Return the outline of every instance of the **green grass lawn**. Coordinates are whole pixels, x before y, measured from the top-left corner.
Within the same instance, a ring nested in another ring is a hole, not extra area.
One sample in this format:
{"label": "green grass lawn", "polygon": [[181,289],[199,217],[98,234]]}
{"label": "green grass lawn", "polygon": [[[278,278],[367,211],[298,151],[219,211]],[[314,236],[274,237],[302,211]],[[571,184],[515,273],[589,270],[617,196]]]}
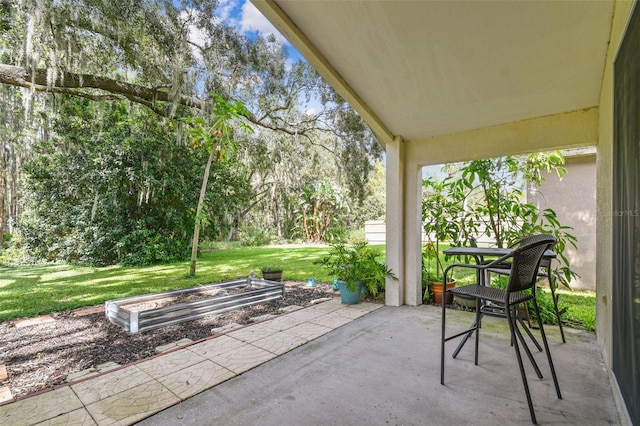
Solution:
{"label": "green grass lawn", "polygon": [[[180,262],[143,267],[87,267],[67,265],[0,267],[0,322],[20,318],[102,304],[107,300],[190,287],[202,284],[217,282],[248,276],[252,269],[260,276],[260,268],[264,266],[281,265],[284,271],[283,280],[304,281],[313,276],[317,281],[329,283],[334,278],[313,262],[328,254],[329,248],[320,246],[308,247],[240,247],[232,246],[202,253],[199,259],[196,277],[188,277],[189,262]],[[564,317],[589,330],[595,330],[595,293],[562,292],[560,306],[567,306],[568,310]],[[384,246],[375,246],[380,250],[384,257]]]}
{"label": "green grass lawn", "polygon": [[[595,331],[596,319],[596,303],[595,292],[589,291],[578,291],[558,290],[559,298],[559,309],[567,308],[567,311],[561,316],[570,326],[576,328],[583,328],[590,331]],[[546,304],[547,309],[551,309],[552,298],[548,290],[544,296],[548,299]],[[553,323],[557,322],[553,316]]]}
{"label": "green grass lawn", "polygon": [[333,278],[328,276],[319,265],[312,263],[328,252],[328,247],[279,248],[267,247],[232,247],[202,253],[198,261],[196,277],[188,277],[189,262],[180,262],[143,267],[87,267],[67,265],[0,267],[0,322],[13,319],[101,304],[107,300],[143,294],[190,287],[200,284],[223,281],[248,276],[252,269],[260,277],[260,267],[277,264],[284,268],[283,280],[305,281],[312,276],[319,282],[331,282]]}

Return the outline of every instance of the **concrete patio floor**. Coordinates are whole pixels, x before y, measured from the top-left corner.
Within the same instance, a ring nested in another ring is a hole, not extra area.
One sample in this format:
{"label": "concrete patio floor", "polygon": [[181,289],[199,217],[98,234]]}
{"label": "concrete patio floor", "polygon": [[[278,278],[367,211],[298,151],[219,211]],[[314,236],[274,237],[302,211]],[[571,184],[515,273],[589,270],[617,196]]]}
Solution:
{"label": "concrete patio floor", "polygon": [[[412,307],[383,307],[368,302],[348,307],[335,299],[210,339],[98,376],[15,402],[0,407],[0,424],[15,425],[102,425],[139,423],[144,425],[460,425],[531,424],[523,389],[505,321],[497,318],[485,318],[481,334],[479,367],[473,364],[473,342],[466,346],[457,359],[447,357],[446,386],[439,384],[440,309],[428,306]],[[580,424],[585,425],[620,424],[607,375],[593,334],[567,329],[567,344],[561,343],[557,327],[547,327],[564,400],[557,400],[543,352],[535,355],[545,377],[539,381],[525,359],[538,424]],[[461,330],[473,320],[473,314],[448,310],[448,331]],[[448,344],[449,353],[456,347],[453,342]]]}

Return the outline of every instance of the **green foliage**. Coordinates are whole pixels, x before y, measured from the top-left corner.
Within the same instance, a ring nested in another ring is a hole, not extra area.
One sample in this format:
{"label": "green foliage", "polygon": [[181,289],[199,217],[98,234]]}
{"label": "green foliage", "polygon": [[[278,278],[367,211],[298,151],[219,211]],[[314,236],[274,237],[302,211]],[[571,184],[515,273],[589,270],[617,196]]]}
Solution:
{"label": "green foliage", "polygon": [[[60,98],[60,114],[54,123],[55,137],[48,142],[43,141],[38,147],[42,154],[25,164],[26,208],[19,225],[25,248],[37,259],[105,265],[121,262],[128,264],[145,264],[185,258],[193,221],[193,214],[198,192],[196,183],[202,174],[206,150],[194,150],[179,140],[176,127],[141,108],[126,108],[123,103],[97,104],[75,98]],[[230,221],[219,219],[233,217],[233,207],[241,204],[249,187],[245,176],[234,172],[230,165],[213,168],[208,209],[209,234],[221,235]]]}
{"label": "green foliage", "polygon": [[362,243],[366,241],[366,237],[364,228],[359,228],[355,229],[351,229],[347,231],[345,238],[345,242],[349,244],[356,245],[354,244]]}
{"label": "green foliage", "polygon": [[379,159],[373,162],[373,168],[369,174],[363,189],[363,197],[362,204],[350,197],[347,205],[349,209],[343,209],[336,221],[344,223],[346,228],[363,228],[365,221],[378,220],[384,221],[386,217],[386,191],[385,166]]}
{"label": "green foliage", "polygon": [[[430,279],[438,282],[442,282],[441,275],[443,268],[440,250],[440,243],[444,241],[456,241],[461,231],[461,225],[459,221],[459,215],[463,210],[463,206],[458,199],[454,198],[449,195],[448,181],[437,180],[432,178],[423,179],[423,191],[422,212],[423,228],[430,244],[426,245],[423,251],[423,258],[429,267],[425,274],[431,275]],[[435,277],[433,272],[430,267],[432,260],[435,264]]]}
{"label": "green foliage", "polygon": [[[583,329],[590,331],[595,331],[596,321],[595,315],[596,311],[595,300],[595,293],[591,292],[579,292],[555,291],[558,298],[558,309],[562,312],[561,319],[564,325],[574,328]],[[547,289],[538,289],[536,292],[536,298],[540,310],[543,323],[546,324],[557,325],[557,318],[555,314],[551,292]]]}
{"label": "green foliage", "polygon": [[427,181],[434,190],[423,199],[423,217],[433,218],[424,229],[439,229],[442,237],[449,238],[457,245],[463,245],[472,237],[477,238],[484,235],[494,240],[498,247],[510,246],[520,240],[523,236],[541,233],[554,235],[558,241],[554,249],[561,263],[553,269],[558,282],[568,288],[570,280],[578,275],[571,270],[569,260],[566,256],[566,249],[570,246],[576,247],[576,237],[570,233],[571,227],[560,224],[555,212],[551,209],[540,210],[537,206],[526,202],[525,185],[540,185],[545,176],[541,172],[555,172],[561,177],[566,171],[563,166],[564,159],[560,152],[532,154],[526,158],[512,156],[464,162],[457,171],[455,165],[447,165],[444,170],[450,173],[443,181],[436,181],[434,185]]}
{"label": "green foliage", "polygon": [[195,148],[202,144],[208,149],[209,155],[203,173],[202,183],[195,213],[191,256],[190,273],[192,277],[196,272],[196,267],[201,225],[206,221],[203,211],[207,187],[214,159],[219,163],[225,161],[230,150],[236,151],[237,145],[231,136],[235,125],[246,131],[252,131],[251,127],[242,121],[250,115],[243,103],[239,101],[228,102],[216,93],[210,95],[215,99],[215,104],[212,125],[200,117],[191,117],[186,120],[191,126],[188,132],[191,138],[190,145]]}
{"label": "green foliage", "polygon": [[337,244],[332,246],[328,255],[317,262],[340,281],[344,281],[350,291],[356,291],[358,282],[363,284],[367,289],[371,295],[376,296],[380,291],[384,291],[386,278],[397,279],[391,270],[387,268],[386,264],[376,259],[381,255],[378,250],[370,246],[366,242],[353,245]]}
{"label": "green foliage", "polygon": [[271,243],[272,237],[267,230],[249,225],[241,229],[239,233],[239,239],[243,246],[249,246],[255,246],[254,247],[266,245]]}
{"label": "green foliage", "polygon": [[422,280],[423,285],[427,285],[433,282],[442,282],[442,277],[438,271],[434,270],[438,268],[432,268],[432,262],[439,263],[440,270],[444,270],[444,266],[442,258],[442,254],[437,251],[433,243],[429,242],[423,246],[422,257],[421,282]]}
{"label": "green foliage", "polygon": [[262,273],[278,272],[282,272],[283,271],[283,267],[280,265],[274,264],[269,265],[261,266],[260,269]]}
{"label": "green foliage", "polygon": [[[32,233],[28,239],[28,250],[37,242],[39,258],[86,261],[101,263],[115,262],[115,243],[134,228],[122,196],[142,197],[145,205],[184,193],[184,199],[169,207],[173,216],[185,215],[173,237],[169,228],[159,231],[165,239],[181,239],[196,217],[202,224],[203,238],[237,240],[239,229],[247,224],[263,228],[276,239],[304,238],[299,225],[299,194],[315,181],[326,181],[349,197],[349,209],[334,215],[323,237],[327,242],[344,238],[346,230],[361,226],[366,218],[384,216],[383,192],[371,192],[366,185],[374,162],[380,159],[382,147],[359,115],[324,82],[312,66],[302,61],[290,65],[283,45],[273,37],[245,37],[222,19],[210,19],[223,4],[215,0],[159,2],[99,2],[80,0],[27,0],[2,4],[0,18],[0,53],[3,63],[47,72],[55,89],[44,93],[26,91],[23,100],[18,89],[12,97],[19,113],[2,119],[20,128],[24,158],[45,164],[55,155],[71,155],[74,160],[58,160],[55,173],[70,167],[65,178],[46,178],[70,185],[71,191],[88,190],[70,204],[65,226],[56,226],[50,219],[33,217],[46,208],[29,206],[33,231],[41,225],[67,240],[41,241]],[[213,166],[201,213],[194,213],[194,187],[200,179],[208,148],[213,147],[212,130],[220,130],[234,142],[216,147],[217,158],[227,157],[228,166]],[[110,83],[94,89],[73,87],[69,72]],[[189,132],[193,151],[186,150],[183,117],[202,113],[192,123],[196,134]],[[255,136],[241,123],[223,124],[233,116],[246,117],[261,129]],[[80,244],[91,233],[78,230],[92,223],[94,234],[105,242],[98,251],[90,241]],[[99,215],[109,208],[110,224],[91,222],[95,196]],[[104,100],[105,107],[94,101],[79,98],[73,108],[60,92]],[[320,98],[322,110],[310,114],[311,101]],[[194,158],[173,164],[175,157],[191,153]],[[125,129],[137,120],[144,121],[136,132]],[[158,139],[157,154],[145,146]],[[169,102],[143,94],[169,95]],[[176,145],[175,156],[166,148],[172,142]],[[362,211],[357,208],[367,200],[372,200]],[[194,42],[193,30],[202,36]],[[143,116],[157,114],[155,121]],[[134,154],[137,143],[145,145]],[[122,208],[106,206],[112,201]],[[168,179],[177,176],[175,185]],[[88,165],[94,160],[94,171]]]}
{"label": "green foliage", "polygon": [[344,198],[339,189],[334,186],[331,182],[325,180],[304,186],[300,195],[299,210],[299,222],[305,241],[314,242],[325,241],[329,230],[332,227],[334,219],[339,213],[344,206]]}
{"label": "green foliage", "polygon": [[[128,253],[126,249],[139,250],[141,241],[184,241],[191,221],[187,215],[190,195],[189,182],[193,177],[194,168],[192,158],[184,145],[176,143],[171,134],[154,115],[125,110],[122,104],[114,103],[104,109],[92,108],[90,103],[71,98],[62,99],[61,106],[68,115],[60,115],[54,126],[59,144],[68,148],[62,153],[54,146],[43,145],[41,155],[25,165],[25,180],[27,192],[27,208],[20,225],[24,243],[35,257],[52,261],[62,261],[101,265],[113,264],[123,260]],[[173,251],[165,256],[157,256],[158,261],[169,260],[177,254]],[[144,238],[135,237],[136,233],[146,229]],[[98,126],[91,126],[99,118],[101,122]]]}
{"label": "green foliage", "polygon": [[4,232],[2,242],[3,240],[3,245],[0,249],[4,249],[8,248],[12,238],[12,235],[8,232]]}
{"label": "green foliage", "polygon": [[125,266],[142,265],[148,265],[157,263],[184,259],[188,253],[188,246],[186,241],[173,239],[171,235],[167,236],[159,234],[152,229],[141,226],[118,241],[117,247],[119,254],[120,263]]}

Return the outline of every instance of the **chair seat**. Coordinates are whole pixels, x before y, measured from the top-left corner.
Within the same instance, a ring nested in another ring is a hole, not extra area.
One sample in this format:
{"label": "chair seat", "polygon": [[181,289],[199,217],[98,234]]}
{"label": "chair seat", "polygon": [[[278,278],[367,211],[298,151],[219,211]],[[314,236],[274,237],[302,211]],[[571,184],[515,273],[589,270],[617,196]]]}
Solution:
{"label": "chair seat", "polygon": [[495,273],[503,275],[509,275],[511,271],[511,269],[509,268],[488,268],[487,270],[493,273]]}
{"label": "chair seat", "polygon": [[[482,299],[498,303],[504,303],[506,298],[506,290],[484,286],[476,284],[468,285],[456,287],[447,291],[447,293],[451,293],[456,295],[465,296]],[[533,295],[529,293],[519,292],[512,292],[510,295],[510,304],[512,305],[524,302],[533,298]]]}
{"label": "chair seat", "polygon": [[[490,272],[495,273],[502,275],[509,275],[512,269],[508,268],[488,268],[486,269]],[[542,268],[537,274],[538,279],[539,278],[544,278],[548,277],[548,275]]]}

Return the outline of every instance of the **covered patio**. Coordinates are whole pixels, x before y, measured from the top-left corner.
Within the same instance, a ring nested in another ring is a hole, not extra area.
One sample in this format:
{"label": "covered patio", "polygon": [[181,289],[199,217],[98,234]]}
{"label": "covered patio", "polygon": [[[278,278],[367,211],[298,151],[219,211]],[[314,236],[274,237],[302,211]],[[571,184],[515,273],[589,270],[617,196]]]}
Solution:
{"label": "covered patio", "polygon": [[[597,146],[597,191],[596,232],[597,347],[601,352],[610,383],[623,423],[640,422],[639,396],[640,392],[640,305],[640,288],[634,275],[640,255],[637,195],[640,181],[634,165],[640,155],[637,121],[639,80],[638,48],[640,17],[636,1],[510,2],[360,1],[326,2],[322,1],[258,0],[252,2],[366,121],[385,146],[387,195],[386,234],[387,261],[400,280],[387,282],[386,301],[387,306],[421,305],[421,276],[420,215],[422,166],[575,147]],[[401,359],[389,359],[388,369],[396,369]],[[464,409],[470,398],[460,398],[458,409]],[[435,368],[438,359],[428,358]],[[392,332],[402,333],[402,324]]]}
{"label": "covered patio", "polygon": [[[513,352],[510,348],[506,320],[499,318],[485,318],[481,334],[479,366],[473,364],[473,344],[467,345],[455,360],[447,356],[446,386],[440,385],[439,356],[440,308],[426,305],[393,307],[370,303],[343,305],[338,297],[248,326],[231,328],[211,337],[165,350],[162,354],[127,365],[106,367],[104,372],[82,377],[69,383],[0,407],[0,423],[9,425],[124,425],[137,423],[151,425],[459,425],[531,424],[526,402]],[[564,399],[557,399],[543,352],[533,352],[544,377],[537,380],[529,363],[525,363],[539,424],[621,424],[604,363],[592,333],[566,329],[567,343],[563,345],[557,328],[548,327],[549,340]],[[469,312],[453,311],[448,316],[448,331],[464,330],[475,317]]]}
{"label": "covered patio", "polygon": [[[532,425],[513,352],[509,346],[507,322],[503,319],[489,318],[483,321],[479,367],[473,364],[473,341],[466,346],[457,359],[447,358],[446,386],[440,386],[439,356],[440,311],[436,306],[382,307],[260,366],[148,418],[140,425],[218,425],[453,425]],[[573,330],[568,333],[568,343],[562,345],[557,327],[547,327],[564,399],[557,400],[543,352],[535,354],[545,379],[537,380],[529,363],[525,362],[539,425],[613,425],[620,424],[606,370],[592,334]],[[459,311],[449,316],[448,330],[463,330],[473,319],[473,314]]]}

